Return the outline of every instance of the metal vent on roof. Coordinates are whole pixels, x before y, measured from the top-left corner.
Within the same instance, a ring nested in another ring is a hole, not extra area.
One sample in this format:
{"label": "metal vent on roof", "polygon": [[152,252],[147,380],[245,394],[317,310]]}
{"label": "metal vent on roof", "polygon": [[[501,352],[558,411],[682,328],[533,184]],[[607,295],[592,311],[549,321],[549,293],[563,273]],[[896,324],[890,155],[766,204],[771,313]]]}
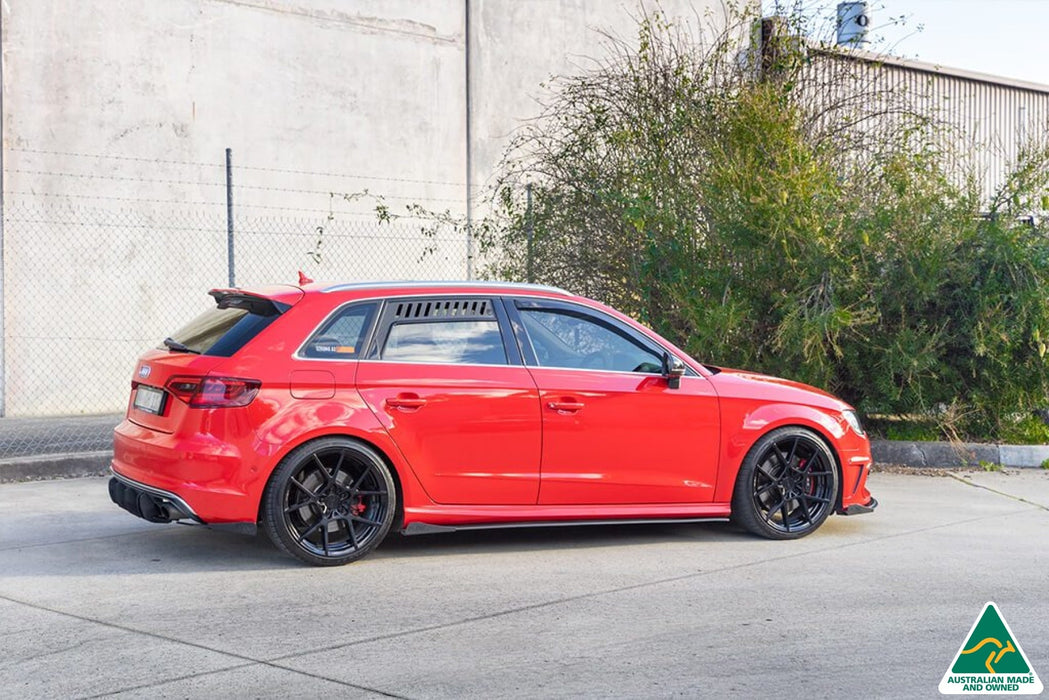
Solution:
{"label": "metal vent on roof", "polygon": [[837,45],[859,49],[867,49],[870,43],[867,36],[870,20],[867,1],[840,2],[837,7]]}
{"label": "metal vent on roof", "polygon": [[464,299],[460,300],[435,300],[395,302],[394,318],[399,320],[433,318],[458,317],[495,317],[491,305],[487,299]]}

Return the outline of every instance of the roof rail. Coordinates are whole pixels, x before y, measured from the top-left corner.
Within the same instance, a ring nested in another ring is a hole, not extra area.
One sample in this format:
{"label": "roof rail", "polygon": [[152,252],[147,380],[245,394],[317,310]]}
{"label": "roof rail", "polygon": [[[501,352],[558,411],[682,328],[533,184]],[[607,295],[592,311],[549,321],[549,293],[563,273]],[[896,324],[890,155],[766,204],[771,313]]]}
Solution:
{"label": "roof rail", "polygon": [[367,289],[373,289],[397,287],[465,287],[489,290],[507,289],[541,291],[571,295],[572,293],[561,288],[545,285],[528,283],[500,282],[448,281],[450,280],[432,281],[411,280],[413,281],[380,281],[345,283],[333,285],[322,289],[322,293],[327,293]]}

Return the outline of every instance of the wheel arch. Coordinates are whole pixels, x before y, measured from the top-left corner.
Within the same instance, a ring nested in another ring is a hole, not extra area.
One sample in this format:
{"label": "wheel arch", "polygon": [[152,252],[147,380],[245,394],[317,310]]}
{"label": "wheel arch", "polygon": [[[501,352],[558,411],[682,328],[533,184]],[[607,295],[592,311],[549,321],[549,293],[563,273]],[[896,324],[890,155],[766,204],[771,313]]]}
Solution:
{"label": "wheel arch", "polygon": [[739,423],[740,429],[724,441],[720,462],[728,467],[719,474],[715,498],[718,502],[731,502],[739,470],[746,456],[759,440],[773,431],[785,428],[801,428],[811,431],[826,445],[834,459],[834,464],[838,477],[835,510],[840,507],[842,496],[843,468],[840,451],[837,446],[837,440],[843,437],[845,428],[828,414],[813,407],[791,404],[767,404],[746,415]]}
{"label": "wheel arch", "polygon": [[[750,532],[771,539],[796,539],[816,531],[829,516],[838,511],[842,496],[843,473],[841,457],[833,440],[817,427],[801,422],[785,422],[762,432],[748,449],[737,470],[731,495],[731,520]],[[791,476],[799,439],[804,439],[817,452],[825,452],[831,459],[829,477],[809,476],[802,472],[803,477]],[[774,469],[771,474],[757,466],[767,459],[773,448],[779,456],[780,469]],[[822,494],[816,505],[804,494],[807,490],[813,499]],[[761,488],[757,491],[758,474],[764,479]],[[792,440],[794,445],[787,449],[786,444]],[[779,488],[778,503],[775,492]],[[799,511],[803,520],[797,519]]]}
{"label": "wheel arch", "polygon": [[256,511],[256,523],[261,522],[264,505],[264,495],[278,470],[279,466],[293,451],[328,438],[347,438],[358,442],[373,450],[383,461],[389,469],[395,485],[397,499],[394,525],[399,531],[403,526],[405,495],[405,480],[397,463],[388,454],[388,449],[371,438],[371,434],[350,429],[345,426],[337,426],[339,428],[325,431],[315,431],[288,442],[281,446],[273,461],[273,466],[266,478]]}

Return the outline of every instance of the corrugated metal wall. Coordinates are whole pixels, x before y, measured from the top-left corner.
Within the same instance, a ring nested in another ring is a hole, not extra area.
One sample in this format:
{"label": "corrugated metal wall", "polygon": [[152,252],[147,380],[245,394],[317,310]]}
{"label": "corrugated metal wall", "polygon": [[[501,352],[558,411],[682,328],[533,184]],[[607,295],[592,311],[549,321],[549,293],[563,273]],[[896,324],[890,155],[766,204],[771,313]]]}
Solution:
{"label": "corrugated metal wall", "polygon": [[[801,74],[807,98],[819,105],[834,107],[820,118],[834,120],[847,128],[854,123],[861,128],[850,130],[858,148],[863,142],[916,113],[927,117],[944,129],[931,131],[936,144],[947,152],[955,176],[961,179],[973,174],[977,179],[985,201],[989,203],[1015,163],[1019,147],[1030,140],[1043,141],[1049,133],[1049,87],[911,61],[880,57],[858,52],[809,48],[809,64]],[[867,96],[863,104],[842,105],[841,94],[852,94],[851,90],[836,86],[862,87],[858,92]]]}

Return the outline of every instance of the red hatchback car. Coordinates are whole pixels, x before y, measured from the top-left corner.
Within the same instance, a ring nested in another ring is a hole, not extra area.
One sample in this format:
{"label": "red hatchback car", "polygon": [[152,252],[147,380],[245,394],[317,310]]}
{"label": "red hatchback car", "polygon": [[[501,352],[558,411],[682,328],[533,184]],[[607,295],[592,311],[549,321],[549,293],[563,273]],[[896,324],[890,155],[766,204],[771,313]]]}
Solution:
{"label": "red hatchback car", "polygon": [[467,528],[619,521],[688,521],[730,518],[753,533],[775,539],[794,539],[815,531],[831,513],[867,513],[877,505],[865,486],[871,460],[868,441],[853,409],[827,393],[795,382],[701,364],[662,338],[615,310],[557,289],[532,285],[485,283],[393,283],[285,286],[212,290],[216,305],[142,357],[135,371],[126,418],[116,429],[110,493],[114,503],[154,523],[182,520],[255,532],[260,524],[277,547],[311,565],[338,565],[358,559],[376,547],[393,526],[408,534]]}

